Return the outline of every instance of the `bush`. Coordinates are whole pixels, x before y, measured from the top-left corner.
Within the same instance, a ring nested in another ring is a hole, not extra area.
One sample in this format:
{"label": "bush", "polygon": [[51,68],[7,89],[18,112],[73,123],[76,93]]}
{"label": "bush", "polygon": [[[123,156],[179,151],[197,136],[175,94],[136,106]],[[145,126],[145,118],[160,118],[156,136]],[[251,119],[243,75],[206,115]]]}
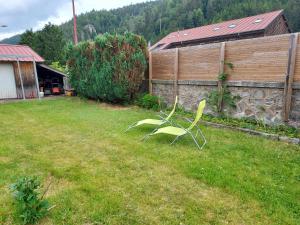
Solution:
{"label": "bush", "polygon": [[76,90],[78,94],[84,97],[115,103],[129,102],[135,98],[143,79],[147,63],[146,58],[147,52],[146,41],[140,36],[130,33],[126,33],[123,35],[114,35],[106,33],[106,34],[96,37],[95,41],[91,42],[88,41],[79,43],[77,46],[70,45],[66,53],[68,70],[70,75],[70,81],[72,85]]}
{"label": "bush", "polygon": [[161,107],[162,101],[163,103],[162,99],[154,95],[146,94],[141,96],[137,99],[137,105],[143,108],[150,109],[158,111]]}
{"label": "bush", "polygon": [[48,211],[49,207],[48,201],[42,199],[45,196],[39,197],[39,193],[38,189],[41,187],[40,183],[36,177],[24,177],[19,179],[16,183],[11,185],[11,189],[13,192],[14,197],[17,202],[17,206],[18,212],[23,221],[24,224],[33,224],[37,222],[41,218],[45,216]]}

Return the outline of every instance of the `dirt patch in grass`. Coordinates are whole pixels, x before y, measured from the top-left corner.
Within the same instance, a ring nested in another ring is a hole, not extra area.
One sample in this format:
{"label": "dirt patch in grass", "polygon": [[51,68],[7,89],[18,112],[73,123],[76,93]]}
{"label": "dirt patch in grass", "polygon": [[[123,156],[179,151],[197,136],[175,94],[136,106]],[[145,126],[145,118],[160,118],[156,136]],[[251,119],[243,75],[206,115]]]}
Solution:
{"label": "dirt patch in grass", "polygon": [[118,104],[110,104],[103,102],[99,102],[92,100],[88,100],[86,101],[90,104],[93,104],[98,106],[102,108],[116,110],[127,110],[133,107],[129,106],[126,106]]}
{"label": "dirt patch in grass", "polygon": [[10,162],[10,158],[8,157],[0,156],[0,162],[2,163],[6,163]]}
{"label": "dirt patch in grass", "polygon": [[131,108],[130,106],[126,106],[115,104],[100,103],[99,105],[104,108],[116,110],[127,110]]}

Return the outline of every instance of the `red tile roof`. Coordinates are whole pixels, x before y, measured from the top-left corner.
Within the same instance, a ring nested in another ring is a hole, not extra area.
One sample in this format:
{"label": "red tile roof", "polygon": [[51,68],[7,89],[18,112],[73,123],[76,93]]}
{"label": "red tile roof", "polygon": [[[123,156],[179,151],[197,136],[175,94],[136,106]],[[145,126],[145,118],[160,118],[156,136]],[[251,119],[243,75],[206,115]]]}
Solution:
{"label": "red tile roof", "polygon": [[[16,45],[4,44],[0,44],[0,61],[16,61],[16,58],[14,57],[10,57],[8,56],[18,55],[20,61],[33,61],[33,57],[32,59],[33,56],[36,62],[41,62],[45,61],[44,59],[35,52],[28,46],[22,45]],[[26,56],[27,57],[22,57],[22,56]]]}
{"label": "red tile roof", "polygon": [[153,48],[162,49],[173,43],[180,42],[185,42],[193,40],[197,40],[215,37],[235,34],[249,32],[257,31],[266,29],[278,16],[283,15],[283,10],[279,10],[277,11],[271,12],[254,16],[238,19],[228,21],[210,25],[203,26],[195,28],[180,31],[171,33],[150,48],[151,51]]}

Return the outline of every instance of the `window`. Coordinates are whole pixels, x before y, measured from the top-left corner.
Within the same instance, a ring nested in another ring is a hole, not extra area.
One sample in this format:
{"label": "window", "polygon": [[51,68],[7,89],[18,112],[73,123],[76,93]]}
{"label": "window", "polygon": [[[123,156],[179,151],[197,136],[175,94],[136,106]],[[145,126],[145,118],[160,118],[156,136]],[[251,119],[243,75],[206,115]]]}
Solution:
{"label": "window", "polygon": [[232,24],[227,27],[231,28],[235,28],[236,26],[236,24]]}
{"label": "window", "polygon": [[221,28],[217,27],[216,27],[212,30],[217,31]]}
{"label": "window", "polygon": [[253,22],[255,23],[259,23],[263,20],[261,19],[257,19]]}

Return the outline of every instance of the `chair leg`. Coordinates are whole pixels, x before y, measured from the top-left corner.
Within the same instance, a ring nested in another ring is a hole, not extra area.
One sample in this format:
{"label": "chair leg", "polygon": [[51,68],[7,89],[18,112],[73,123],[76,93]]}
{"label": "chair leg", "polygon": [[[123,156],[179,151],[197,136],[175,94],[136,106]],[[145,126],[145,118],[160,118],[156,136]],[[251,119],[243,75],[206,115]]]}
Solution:
{"label": "chair leg", "polygon": [[205,137],[202,131],[199,129],[199,132],[202,137],[204,141],[204,142],[201,147],[202,150],[203,148],[206,144],[207,142]]}
{"label": "chair leg", "polygon": [[196,138],[197,138],[199,131],[197,130],[195,137]]}
{"label": "chair leg", "polygon": [[137,123],[136,122],[134,123],[127,128],[124,132],[125,133],[129,131],[130,129],[134,128]]}
{"label": "chair leg", "polygon": [[182,136],[177,136],[172,142],[170,145],[172,145]]}
{"label": "chair leg", "polygon": [[154,134],[159,128],[154,129],[151,133],[150,133],[144,136],[141,140],[142,141],[144,141],[150,138],[150,136]]}
{"label": "chair leg", "polygon": [[190,133],[192,138],[197,146],[200,151],[201,149],[201,148],[198,143],[196,139],[192,133]]}

